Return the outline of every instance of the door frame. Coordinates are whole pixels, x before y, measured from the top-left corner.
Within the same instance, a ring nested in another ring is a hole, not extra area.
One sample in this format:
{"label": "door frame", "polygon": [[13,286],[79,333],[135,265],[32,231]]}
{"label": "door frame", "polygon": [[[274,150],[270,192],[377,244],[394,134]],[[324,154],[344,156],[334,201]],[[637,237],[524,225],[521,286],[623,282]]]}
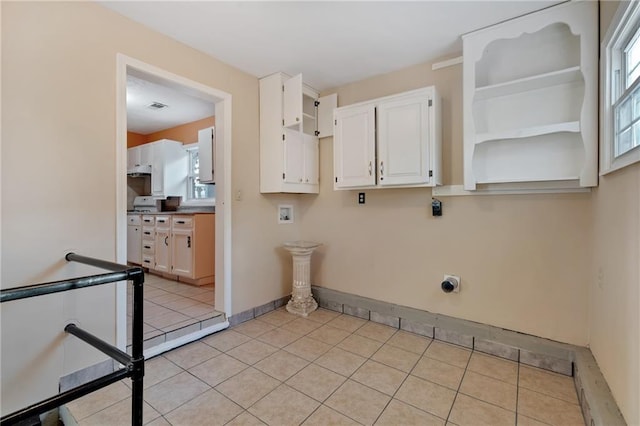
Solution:
{"label": "door frame", "polygon": [[[224,312],[228,317],[232,315],[232,205],[231,201],[232,131],[232,95],[221,90],[202,84],[117,52],[116,61],[116,136],[115,140],[116,170],[116,262],[126,265],[127,220],[126,216],[127,204],[126,177],[127,163],[127,124],[126,91],[127,74],[130,69],[157,79],[162,80],[215,102],[216,130],[215,156],[216,184],[215,257],[216,282],[215,289],[215,309]],[[126,282],[116,285],[116,345],[125,351],[127,340],[127,299]]]}

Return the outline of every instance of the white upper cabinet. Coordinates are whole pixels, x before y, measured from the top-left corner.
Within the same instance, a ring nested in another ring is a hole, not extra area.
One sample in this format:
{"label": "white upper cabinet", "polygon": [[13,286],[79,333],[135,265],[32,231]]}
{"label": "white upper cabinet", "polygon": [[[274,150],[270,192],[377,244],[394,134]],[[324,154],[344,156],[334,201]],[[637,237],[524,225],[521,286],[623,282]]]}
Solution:
{"label": "white upper cabinet", "polygon": [[319,151],[318,138],[333,135],[332,118],[333,110],[337,105],[337,94],[320,98],[315,90],[304,84],[301,75],[290,77],[282,73],[276,73],[260,80],[260,187],[262,193],[319,193]]}
{"label": "white upper cabinet", "polygon": [[147,144],[151,147],[153,153],[153,157],[151,179],[151,186],[152,196],[162,197],[173,196],[181,196],[186,198],[188,166],[188,155],[181,142],[164,139],[159,141]]}
{"label": "white upper cabinet", "polygon": [[393,101],[381,102],[377,109],[378,119],[379,179],[379,183],[384,186],[423,183],[428,183],[430,167],[428,101],[427,97],[412,97]]}
{"label": "white upper cabinet", "polygon": [[374,186],[376,182],[375,167],[375,104],[370,104],[359,106],[338,108],[335,113],[334,148],[334,188],[340,188]]}
{"label": "white upper cabinet", "polygon": [[288,127],[300,124],[303,119],[303,97],[302,90],[303,84],[302,79],[302,75],[299,74],[284,81],[283,86],[283,112],[284,126]]}
{"label": "white upper cabinet", "polygon": [[336,109],[334,117],[334,189],[435,186],[441,184],[440,170],[441,154],[440,99],[434,86],[420,89]]}
{"label": "white upper cabinet", "polygon": [[480,183],[484,189],[500,189],[502,185],[525,185],[530,189],[551,187],[570,189],[597,185],[597,60],[598,48],[597,1],[576,1],[556,6],[468,34],[463,37],[463,109],[464,131],[464,188],[474,191]]}
{"label": "white upper cabinet", "polygon": [[198,149],[199,171],[199,177],[200,183],[215,183],[214,163],[215,145],[215,127],[210,127],[198,131]]}

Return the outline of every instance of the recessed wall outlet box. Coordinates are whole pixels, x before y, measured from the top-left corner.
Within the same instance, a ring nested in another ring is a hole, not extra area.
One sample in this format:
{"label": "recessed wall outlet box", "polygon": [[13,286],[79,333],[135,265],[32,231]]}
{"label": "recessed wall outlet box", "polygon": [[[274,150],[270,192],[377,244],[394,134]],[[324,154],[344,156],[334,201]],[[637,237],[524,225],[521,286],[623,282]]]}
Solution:
{"label": "recessed wall outlet box", "polygon": [[278,224],[293,223],[294,221],[293,215],[294,213],[293,206],[291,205],[279,205],[278,208]]}
{"label": "recessed wall outlet box", "polygon": [[461,281],[459,276],[448,275],[444,275],[444,278],[441,284],[442,290],[446,293],[458,293],[460,290],[460,285]]}

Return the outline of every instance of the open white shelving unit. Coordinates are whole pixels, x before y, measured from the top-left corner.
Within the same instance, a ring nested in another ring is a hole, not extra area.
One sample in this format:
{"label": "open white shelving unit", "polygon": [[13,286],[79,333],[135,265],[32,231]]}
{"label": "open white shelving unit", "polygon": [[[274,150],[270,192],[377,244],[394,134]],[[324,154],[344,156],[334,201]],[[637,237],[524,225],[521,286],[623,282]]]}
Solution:
{"label": "open white shelving unit", "polygon": [[[487,184],[498,191],[500,184],[547,182],[558,182],[561,188],[572,189],[597,185],[597,3],[589,1],[572,1],[468,34],[463,37],[464,190],[486,189]],[[526,186],[535,189],[535,184]]]}

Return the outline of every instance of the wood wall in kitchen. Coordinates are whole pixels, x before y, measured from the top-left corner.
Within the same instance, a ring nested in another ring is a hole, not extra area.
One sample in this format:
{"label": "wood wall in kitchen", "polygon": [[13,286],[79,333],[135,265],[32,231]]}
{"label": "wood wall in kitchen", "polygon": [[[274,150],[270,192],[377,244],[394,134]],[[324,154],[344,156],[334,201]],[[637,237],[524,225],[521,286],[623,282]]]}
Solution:
{"label": "wood wall in kitchen", "polygon": [[214,126],[216,117],[212,116],[203,119],[187,123],[167,129],[145,135],[132,132],[127,132],[127,148],[129,148],[163,139],[168,139],[182,142],[184,144],[194,143],[198,141],[198,130],[209,127]]}

